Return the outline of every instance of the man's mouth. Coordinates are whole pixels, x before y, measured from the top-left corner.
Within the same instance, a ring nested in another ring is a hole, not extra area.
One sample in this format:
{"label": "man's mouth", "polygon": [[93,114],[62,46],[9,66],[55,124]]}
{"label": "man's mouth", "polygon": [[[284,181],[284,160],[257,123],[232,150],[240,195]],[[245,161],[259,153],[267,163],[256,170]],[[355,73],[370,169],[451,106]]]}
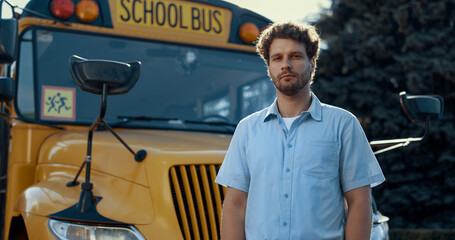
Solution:
{"label": "man's mouth", "polygon": [[294,74],[286,73],[284,74],[280,74],[280,79],[285,78],[295,77],[295,75]]}

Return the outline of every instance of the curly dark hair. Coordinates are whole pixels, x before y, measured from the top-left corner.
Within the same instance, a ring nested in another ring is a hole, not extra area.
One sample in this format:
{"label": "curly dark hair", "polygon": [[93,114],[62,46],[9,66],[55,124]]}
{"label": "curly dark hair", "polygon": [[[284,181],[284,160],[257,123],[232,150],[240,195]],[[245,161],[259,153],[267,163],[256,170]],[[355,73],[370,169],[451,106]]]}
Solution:
{"label": "curly dark hair", "polygon": [[257,41],[256,48],[257,52],[265,62],[268,66],[270,55],[270,46],[274,39],[291,39],[304,44],[308,58],[311,60],[313,57],[317,59],[319,55],[319,48],[320,38],[317,32],[315,27],[311,25],[303,25],[291,22],[285,23],[275,23],[271,25],[266,29],[262,32]]}

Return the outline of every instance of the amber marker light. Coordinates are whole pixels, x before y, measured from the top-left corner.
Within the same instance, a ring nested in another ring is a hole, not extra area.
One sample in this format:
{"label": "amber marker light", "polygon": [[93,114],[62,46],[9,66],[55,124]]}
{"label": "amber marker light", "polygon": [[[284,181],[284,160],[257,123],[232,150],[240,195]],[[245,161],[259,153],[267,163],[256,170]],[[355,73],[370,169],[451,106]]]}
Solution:
{"label": "amber marker light", "polygon": [[242,24],[239,30],[239,35],[242,41],[246,43],[250,44],[257,40],[258,37],[260,32],[256,24],[249,22]]}
{"label": "amber marker light", "polygon": [[88,23],[95,21],[99,15],[99,9],[98,4],[91,0],[81,0],[76,6],[76,16],[81,22]]}
{"label": "amber marker light", "polygon": [[69,19],[74,13],[75,8],[74,4],[72,0],[53,0],[50,5],[51,13],[57,18],[63,20]]}

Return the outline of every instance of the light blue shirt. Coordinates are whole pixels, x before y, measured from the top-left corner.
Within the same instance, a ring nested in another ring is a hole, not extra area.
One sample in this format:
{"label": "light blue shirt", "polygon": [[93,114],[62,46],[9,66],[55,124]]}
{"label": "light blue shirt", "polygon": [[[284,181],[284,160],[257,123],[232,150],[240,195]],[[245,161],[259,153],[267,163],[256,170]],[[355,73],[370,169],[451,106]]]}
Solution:
{"label": "light blue shirt", "polygon": [[284,239],[339,240],[344,238],[346,215],[344,204],[344,193],[366,185],[376,186],[385,180],[379,165],[370,147],[366,137],[356,117],[343,109],[320,103],[316,96],[312,93],[312,102],[308,111],[303,112],[292,124],[288,131],[278,110],[276,100],[270,107],[246,117],[239,123],[215,182],[222,185],[232,187],[248,193],[245,221],[245,231],[247,240],[268,239],[266,240]]}

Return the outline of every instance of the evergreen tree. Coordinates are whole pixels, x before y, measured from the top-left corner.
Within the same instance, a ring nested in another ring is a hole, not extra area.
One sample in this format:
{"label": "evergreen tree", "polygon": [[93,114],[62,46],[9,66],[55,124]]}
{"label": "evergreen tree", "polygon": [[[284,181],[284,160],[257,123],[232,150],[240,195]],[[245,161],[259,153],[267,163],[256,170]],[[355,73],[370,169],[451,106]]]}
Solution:
{"label": "evergreen tree", "polygon": [[385,183],[373,190],[380,211],[391,218],[389,223],[392,228],[402,227],[413,228],[455,228],[455,51],[455,0],[333,0],[332,7],[322,14],[319,20],[315,23],[325,42],[318,64],[318,69],[313,89],[324,102],[342,107],[354,113],[362,123],[369,140],[411,137],[418,137],[423,134],[424,125],[411,123],[399,106],[399,92],[404,91],[411,95],[430,94],[443,95],[445,108],[443,120],[432,122],[431,134],[427,142],[392,151],[378,156],[378,160],[387,179]]}

